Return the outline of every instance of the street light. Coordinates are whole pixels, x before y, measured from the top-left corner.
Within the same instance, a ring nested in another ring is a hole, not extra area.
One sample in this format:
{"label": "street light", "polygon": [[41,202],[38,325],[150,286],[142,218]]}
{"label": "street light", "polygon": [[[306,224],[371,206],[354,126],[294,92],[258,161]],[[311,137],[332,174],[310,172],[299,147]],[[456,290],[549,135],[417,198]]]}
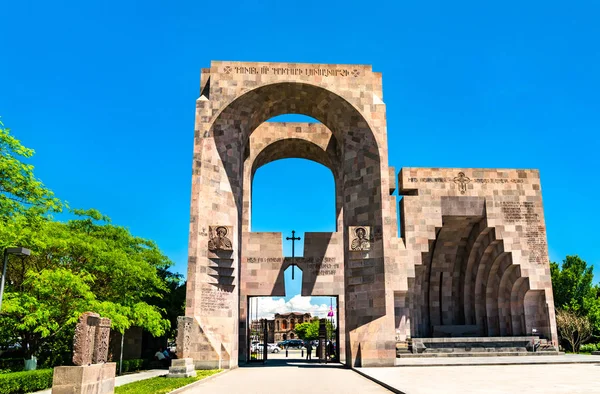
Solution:
{"label": "street light", "polygon": [[31,254],[31,250],[21,247],[15,248],[6,248],[4,251],[3,267],[3,271],[0,286],[0,312],[2,307],[2,301],[4,289],[6,274],[8,259],[8,255],[11,254],[23,256],[28,256]]}

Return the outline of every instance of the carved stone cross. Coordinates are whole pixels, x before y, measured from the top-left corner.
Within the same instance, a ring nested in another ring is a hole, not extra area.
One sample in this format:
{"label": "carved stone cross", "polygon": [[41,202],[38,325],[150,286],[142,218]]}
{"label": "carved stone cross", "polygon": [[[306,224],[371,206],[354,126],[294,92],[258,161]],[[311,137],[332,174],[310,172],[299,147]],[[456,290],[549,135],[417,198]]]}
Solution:
{"label": "carved stone cross", "polygon": [[467,185],[470,181],[470,178],[466,177],[464,173],[465,172],[459,172],[457,177],[454,178],[454,182],[458,184],[460,193],[465,194]]}
{"label": "carved stone cross", "polygon": [[292,280],[294,280],[295,257],[295,241],[302,239],[299,237],[295,237],[295,231],[292,231],[292,237],[286,237],[286,240],[291,240],[292,242]]}

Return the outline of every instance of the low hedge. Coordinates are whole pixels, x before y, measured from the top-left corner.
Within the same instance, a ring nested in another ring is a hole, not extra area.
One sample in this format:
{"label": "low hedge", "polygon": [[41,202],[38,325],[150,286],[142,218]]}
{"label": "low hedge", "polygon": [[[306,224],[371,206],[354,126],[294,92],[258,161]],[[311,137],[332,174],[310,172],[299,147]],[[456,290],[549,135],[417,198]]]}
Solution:
{"label": "low hedge", "polygon": [[580,346],[580,352],[585,353],[591,353],[591,352],[600,350],[600,343],[595,344],[591,343],[587,344],[584,344]]}
{"label": "low hedge", "polygon": [[[140,359],[133,359],[129,360],[123,360],[123,366],[122,373],[140,371],[138,370],[145,369],[146,364],[148,364],[148,360]],[[117,365],[116,370],[118,374],[119,371],[119,364],[120,364],[117,360]]]}
{"label": "low hedge", "polygon": [[52,385],[53,373],[53,369],[44,369],[40,370],[16,372],[3,374],[0,375],[0,393],[5,394],[21,394],[34,392],[50,388]]}

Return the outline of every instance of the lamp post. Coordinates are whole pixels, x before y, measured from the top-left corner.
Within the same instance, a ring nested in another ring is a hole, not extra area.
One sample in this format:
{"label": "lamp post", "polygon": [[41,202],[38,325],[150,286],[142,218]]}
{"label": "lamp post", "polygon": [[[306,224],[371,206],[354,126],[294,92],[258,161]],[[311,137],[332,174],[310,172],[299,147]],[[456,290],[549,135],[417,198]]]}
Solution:
{"label": "lamp post", "polygon": [[2,307],[2,301],[4,290],[6,274],[8,259],[8,255],[11,254],[24,256],[28,256],[32,253],[29,249],[21,247],[15,248],[7,248],[4,250],[3,265],[3,269],[1,281],[0,286],[0,311]]}

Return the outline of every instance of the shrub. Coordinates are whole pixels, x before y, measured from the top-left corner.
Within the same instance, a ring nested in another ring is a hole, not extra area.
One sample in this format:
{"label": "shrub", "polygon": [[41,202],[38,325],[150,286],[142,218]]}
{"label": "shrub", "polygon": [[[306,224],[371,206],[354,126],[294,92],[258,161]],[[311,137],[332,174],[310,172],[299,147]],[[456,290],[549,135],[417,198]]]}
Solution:
{"label": "shrub", "polygon": [[[132,359],[130,360],[123,360],[123,364],[122,373],[139,371],[139,370],[143,369],[145,364],[146,364],[146,360],[142,359]],[[120,364],[117,360],[117,365],[116,369],[118,373],[119,370],[119,364]]]}
{"label": "shrub", "polygon": [[600,343],[596,344],[595,344],[589,343],[591,344],[585,344],[581,345],[580,350],[580,352],[585,353],[590,353],[594,351],[600,350]]}
{"label": "shrub", "polygon": [[7,394],[20,394],[29,393],[49,388],[52,386],[53,370],[50,369],[16,372],[0,375],[0,393]]}

